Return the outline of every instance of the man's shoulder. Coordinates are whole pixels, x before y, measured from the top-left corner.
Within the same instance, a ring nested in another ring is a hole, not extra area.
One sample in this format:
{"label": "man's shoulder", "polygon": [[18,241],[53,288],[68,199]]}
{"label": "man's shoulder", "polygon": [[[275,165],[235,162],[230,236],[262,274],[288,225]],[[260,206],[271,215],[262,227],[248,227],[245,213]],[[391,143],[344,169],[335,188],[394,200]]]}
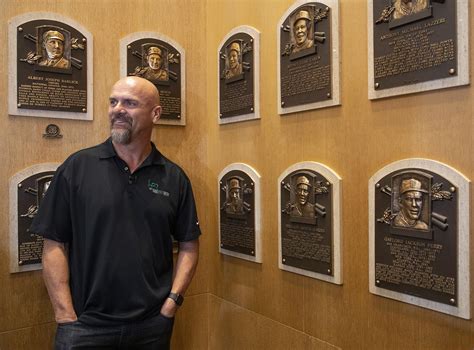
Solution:
{"label": "man's shoulder", "polygon": [[106,147],[104,143],[97,145],[79,150],[73,153],[63,162],[62,167],[68,167],[79,164],[85,162],[91,161],[98,160],[101,155],[106,151]]}

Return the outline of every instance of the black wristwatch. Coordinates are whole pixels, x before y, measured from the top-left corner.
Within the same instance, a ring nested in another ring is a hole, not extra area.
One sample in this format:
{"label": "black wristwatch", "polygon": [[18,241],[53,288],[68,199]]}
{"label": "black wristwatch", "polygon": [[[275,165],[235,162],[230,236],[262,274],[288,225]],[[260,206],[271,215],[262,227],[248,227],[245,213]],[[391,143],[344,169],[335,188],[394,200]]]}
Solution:
{"label": "black wristwatch", "polygon": [[170,292],[168,298],[172,299],[178,306],[181,306],[183,304],[184,298],[181,294],[177,293]]}

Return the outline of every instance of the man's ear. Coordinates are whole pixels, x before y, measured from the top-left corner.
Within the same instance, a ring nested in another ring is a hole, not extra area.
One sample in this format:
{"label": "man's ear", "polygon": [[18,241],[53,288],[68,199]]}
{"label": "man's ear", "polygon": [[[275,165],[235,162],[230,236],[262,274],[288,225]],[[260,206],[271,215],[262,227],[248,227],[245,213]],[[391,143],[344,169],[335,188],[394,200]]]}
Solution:
{"label": "man's ear", "polygon": [[153,118],[153,123],[156,124],[157,124],[158,120],[160,119],[162,110],[161,106],[157,105],[153,108],[152,112]]}

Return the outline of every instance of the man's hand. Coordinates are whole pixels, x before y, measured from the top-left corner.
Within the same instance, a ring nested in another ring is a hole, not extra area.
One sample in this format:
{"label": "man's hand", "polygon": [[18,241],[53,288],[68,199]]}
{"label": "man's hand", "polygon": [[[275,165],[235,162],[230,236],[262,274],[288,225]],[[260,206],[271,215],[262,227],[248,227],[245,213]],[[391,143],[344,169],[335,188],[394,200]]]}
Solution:
{"label": "man's hand", "polygon": [[172,299],[168,298],[167,298],[164,303],[160,311],[161,314],[166,317],[170,318],[174,317],[177,311],[178,307],[178,306]]}

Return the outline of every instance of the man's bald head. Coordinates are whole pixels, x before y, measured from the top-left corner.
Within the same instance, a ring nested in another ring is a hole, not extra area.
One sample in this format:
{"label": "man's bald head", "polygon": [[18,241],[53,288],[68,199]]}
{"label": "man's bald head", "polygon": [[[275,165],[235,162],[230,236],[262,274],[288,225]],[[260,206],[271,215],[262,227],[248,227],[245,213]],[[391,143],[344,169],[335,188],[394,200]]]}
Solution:
{"label": "man's bald head", "polygon": [[125,89],[138,95],[145,101],[154,105],[160,105],[160,99],[159,92],[155,85],[146,79],[140,77],[132,76],[128,76],[117,81],[113,86],[111,91],[117,90],[121,90]]}

